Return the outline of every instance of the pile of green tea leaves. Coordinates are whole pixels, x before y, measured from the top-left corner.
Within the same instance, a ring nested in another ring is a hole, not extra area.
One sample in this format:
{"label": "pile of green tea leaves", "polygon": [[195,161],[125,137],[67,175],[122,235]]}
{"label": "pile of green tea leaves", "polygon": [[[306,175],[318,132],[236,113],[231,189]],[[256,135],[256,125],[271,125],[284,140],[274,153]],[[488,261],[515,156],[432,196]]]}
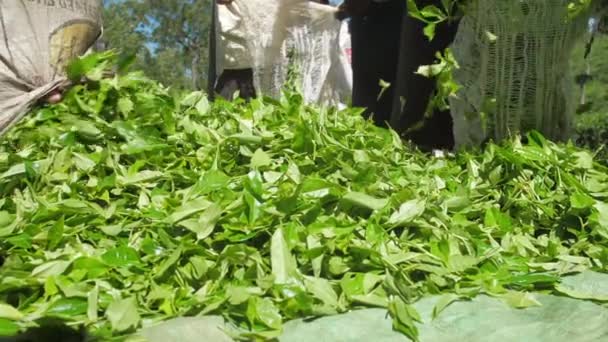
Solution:
{"label": "pile of green tea leaves", "polygon": [[101,80],[107,61],[93,67],[80,64],[92,81],[72,88],[62,103],[35,110],[0,142],[0,254],[4,261],[0,269],[0,335],[11,335],[45,317],[59,318],[75,325],[82,324],[106,340],[123,338],[150,324],[176,317],[200,315],[222,315],[247,340],[278,337],[285,322],[302,317],[331,315],[363,307],[387,308],[395,329],[415,339],[417,313],[411,304],[429,295],[444,295],[437,312],[455,301],[488,293],[519,309],[536,305],[531,293],[577,296],[559,283],[562,276],[587,270],[608,271],[608,170],[594,161],[592,152],[547,141],[532,133],[525,144],[519,139],[486,147],[483,152],[434,157],[417,152],[389,131],[374,127],[351,108],[343,111],[305,106],[297,93],[286,92],[280,100],[258,99],[251,102],[217,100],[211,104],[202,92],[178,95],[135,72]]}

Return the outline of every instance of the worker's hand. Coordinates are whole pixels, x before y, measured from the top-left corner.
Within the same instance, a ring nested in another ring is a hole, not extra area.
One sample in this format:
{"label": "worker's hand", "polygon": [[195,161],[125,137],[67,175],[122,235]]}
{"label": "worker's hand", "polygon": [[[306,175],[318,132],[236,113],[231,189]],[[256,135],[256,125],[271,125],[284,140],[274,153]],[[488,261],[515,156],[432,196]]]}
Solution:
{"label": "worker's hand", "polygon": [[220,5],[227,5],[233,2],[233,0],[216,0],[216,3]]}
{"label": "worker's hand", "polygon": [[58,89],[50,93],[47,97],[43,99],[43,101],[49,104],[55,104],[59,103],[63,99],[62,96],[62,91]]}
{"label": "worker's hand", "polygon": [[345,0],[339,7],[339,16],[343,17],[362,16],[366,14],[370,6],[371,0]]}

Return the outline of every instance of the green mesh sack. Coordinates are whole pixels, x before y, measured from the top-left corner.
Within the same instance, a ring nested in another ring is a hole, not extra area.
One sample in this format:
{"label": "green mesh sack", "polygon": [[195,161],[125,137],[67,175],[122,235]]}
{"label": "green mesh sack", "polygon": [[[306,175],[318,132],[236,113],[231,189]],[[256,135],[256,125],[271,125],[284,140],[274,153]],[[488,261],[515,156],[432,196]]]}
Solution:
{"label": "green mesh sack", "polygon": [[454,71],[455,80],[461,87],[456,96],[449,100],[454,121],[454,134],[457,147],[480,145],[489,139],[499,141],[512,135],[536,129],[549,139],[557,141],[568,139],[573,129],[572,123],[576,105],[572,92],[573,79],[569,71],[569,60],[576,42],[584,35],[591,10],[572,18],[567,17],[569,0],[484,0],[471,2],[467,7],[452,48],[453,53],[460,67]]}

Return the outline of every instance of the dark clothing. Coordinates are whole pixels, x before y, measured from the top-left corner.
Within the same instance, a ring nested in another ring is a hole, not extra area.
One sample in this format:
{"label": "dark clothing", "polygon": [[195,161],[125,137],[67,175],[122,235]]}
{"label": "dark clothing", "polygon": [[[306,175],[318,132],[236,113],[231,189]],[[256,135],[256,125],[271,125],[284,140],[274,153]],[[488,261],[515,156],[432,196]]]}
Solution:
{"label": "dark clothing", "polygon": [[215,88],[215,92],[227,100],[232,100],[236,92],[239,91],[239,97],[248,100],[256,97],[256,93],[253,81],[253,69],[248,69],[234,70],[228,69],[223,71],[218,80]]}
{"label": "dark clothing", "polygon": [[[388,121],[391,127],[422,148],[446,148],[451,149],[454,144],[450,111],[436,111],[420,130],[408,134],[404,133],[423,118],[431,98],[435,94],[436,84],[435,80],[414,74],[420,66],[435,63],[435,53],[443,50],[453,41],[458,24],[438,26],[435,39],[430,42],[423,34],[424,23],[408,16],[405,0],[393,0],[386,3],[372,3],[370,10],[365,16],[351,18],[353,81],[353,106],[366,108],[364,115],[368,116],[373,113],[374,121],[378,126],[385,126]],[[432,4],[438,4],[440,0],[417,0],[419,8]],[[381,89],[379,84],[381,79],[391,84],[378,100]]]}
{"label": "dark clothing", "polygon": [[[372,4],[368,15],[360,17],[353,17],[350,22],[352,49],[353,89],[352,101],[353,106],[365,108],[365,117],[373,116],[373,120],[377,125],[385,127],[390,120],[393,102],[394,84],[396,78],[399,52],[399,38],[406,4],[406,0],[393,0],[385,4]],[[381,94],[380,80],[387,82],[392,85]]]}
{"label": "dark clothing", "polygon": [[[437,26],[435,37],[430,41],[423,33],[425,23],[406,15],[403,21],[400,46],[401,52],[399,63],[395,93],[399,94],[393,98],[393,110],[391,120],[391,126],[418,145],[424,148],[443,148],[452,149],[454,145],[452,116],[449,110],[441,110],[435,109],[430,117],[424,118],[430,101],[436,92],[436,80],[415,73],[420,66],[432,64],[437,62],[436,53],[445,50],[454,40],[459,23],[444,23]],[[419,129],[406,134],[408,129],[422,122],[425,124]],[[419,6],[429,5],[433,1],[419,1]],[[405,101],[401,101],[402,97]]]}

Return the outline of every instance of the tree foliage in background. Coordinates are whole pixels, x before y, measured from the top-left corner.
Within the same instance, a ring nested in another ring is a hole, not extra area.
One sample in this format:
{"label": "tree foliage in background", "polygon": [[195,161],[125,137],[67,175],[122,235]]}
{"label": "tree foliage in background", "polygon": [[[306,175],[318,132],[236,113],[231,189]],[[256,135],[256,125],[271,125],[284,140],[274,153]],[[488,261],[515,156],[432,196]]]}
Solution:
{"label": "tree foliage in background", "polygon": [[[584,94],[585,102],[579,105],[579,114],[577,118],[577,133],[576,140],[580,145],[595,149],[599,148],[608,142],[608,57],[608,36],[602,34],[596,37],[594,44],[587,60],[584,59],[585,42],[581,42],[575,51],[572,60],[572,67],[574,75],[584,75],[588,73],[591,78],[585,83]],[[583,89],[579,86],[577,89],[577,98],[582,99],[582,93]],[[608,156],[608,151],[604,149],[601,154]]]}
{"label": "tree foliage in background", "polygon": [[128,54],[136,54],[135,68],[144,71],[148,76],[174,88],[185,89],[201,89],[206,82],[206,68],[208,57],[208,35],[211,18],[211,0],[104,0],[104,21],[105,31],[103,40],[105,48],[116,49]]}
{"label": "tree foliage in background", "polygon": [[[588,66],[591,78],[585,85],[585,105],[580,107],[581,112],[608,113],[608,35],[602,34],[596,37],[587,61],[583,58],[586,40],[581,42],[572,57],[572,67],[574,75],[581,75],[586,73]],[[581,88],[577,87],[577,99],[581,99]]]}

